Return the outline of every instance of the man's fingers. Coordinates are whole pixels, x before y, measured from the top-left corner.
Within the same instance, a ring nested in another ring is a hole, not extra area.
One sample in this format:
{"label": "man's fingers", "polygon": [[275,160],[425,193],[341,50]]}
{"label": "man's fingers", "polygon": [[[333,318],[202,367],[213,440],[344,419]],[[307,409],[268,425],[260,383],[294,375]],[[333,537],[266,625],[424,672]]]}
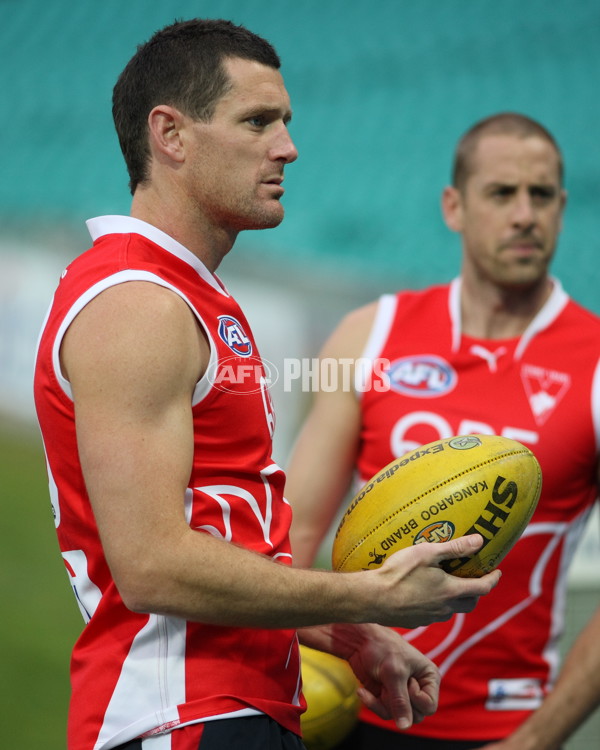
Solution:
{"label": "man's fingers", "polygon": [[387,720],[391,719],[391,714],[386,707],[373,693],[363,686],[362,686],[357,689],[357,694],[362,704],[375,713],[381,718]]}
{"label": "man's fingers", "polygon": [[460,537],[444,543],[439,546],[443,548],[440,555],[440,560],[447,560],[456,558],[467,557],[475,554],[483,545],[484,540],[481,535],[476,533]]}
{"label": "man's fingers", "polygon": [[407,729],[413,724],[413,711],[407,692],[401,693],[391,696],[385,692],[378,698],[362,685],[357,691],[358,696],[364,705],[382,718],[387,719],[392,719],[396,724],[399,729]]}
{"label": "man's fingers", "polygon": [[[472,556],[482,547],[484,540],[480,534],[475,533],[460,537],[435,546],[442,547],[438,558],[439,561]],[[470,590],[467,596],[471,595],[476,597],[487,594],[496,586],[500,579],[501,573],[498,569],[478,578],[460,579],[464,581],[467,580],[480,583],[477,587],[470,586]],[[463,611],[467,612],[472,610],[476,602],[470,608],[458,611]]]}

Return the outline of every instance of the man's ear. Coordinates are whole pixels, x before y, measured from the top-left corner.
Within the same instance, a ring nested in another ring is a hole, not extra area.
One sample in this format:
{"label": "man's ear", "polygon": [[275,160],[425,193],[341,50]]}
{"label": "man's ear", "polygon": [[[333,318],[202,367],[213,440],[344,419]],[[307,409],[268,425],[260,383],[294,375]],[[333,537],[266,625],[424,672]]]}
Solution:
{"label": "man's ear", "polygon": [[183,140],[180,136],[184,121],[184,115],[176,108],[166,105],[158,105],[151,110],[148,117],[150,149],[176,162],[184,162]]}
{"label": "man's ear", "polygon": [[561,232],[563,228],[563,224],[564,210],[566,206],[568,197],[567,191],[563,188],[561,191],[560,198],[561,204],[560,215],[559,232]]}
{"label": "man's ear", "polygon": [[463,221],[463,197],[459,190],[453,186],[446,186],[442,194],[442,211],[444,220],[449,229],[458,233],[462,232],[464,224]]}

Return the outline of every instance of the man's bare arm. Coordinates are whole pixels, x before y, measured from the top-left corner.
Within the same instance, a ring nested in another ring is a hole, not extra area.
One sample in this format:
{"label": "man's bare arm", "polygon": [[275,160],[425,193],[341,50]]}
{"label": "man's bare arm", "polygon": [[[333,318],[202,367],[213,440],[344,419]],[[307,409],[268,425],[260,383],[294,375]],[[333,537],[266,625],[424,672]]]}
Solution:
{"label": "man's bare arm", "polygon": [[103,292],[83,309],[66,333],[62,349],[62,363],[73,390],[81,465],[107,560],[124,603],[133,610],[160,613],[215,624],[278,627],[295,627],[332,622],[378,622],[411,627],[450,617],[454,611],[469,611],[496,583],[497,575],[467,582],[448,575],[439,569],[439,560],[462,555],[474,542],[469,540],[441,545],[423,545],[393,556],[379,571],[340,575],[325,571],[295,570],[263,556],[190,528],[185,518],[183,501],[191,470],[193,443],[191,404],[193,388],[208,362],[208,347],[191,311],[177,295],[159,286],[141,282],[129,282]]}

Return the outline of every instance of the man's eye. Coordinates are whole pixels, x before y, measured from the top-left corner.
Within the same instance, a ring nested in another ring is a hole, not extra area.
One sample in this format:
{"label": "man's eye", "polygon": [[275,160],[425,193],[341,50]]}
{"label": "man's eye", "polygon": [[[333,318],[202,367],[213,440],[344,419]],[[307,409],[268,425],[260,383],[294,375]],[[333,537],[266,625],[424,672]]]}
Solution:
{"label": "man's eye", "polygon": [[531,189],[531,195],[533,199],[542,202],[548,202],[552,200],[556,195],[556,191],[552,188],[539,187]]}
{"label": "man's eye", "polygon": [[264,127],[265,123],[265,118],[262,116],[257,115],[250,118],[248,118],[248,123],[253,127],[259,128]]}
{"label": "man's eye", "polygon": [[500,199],[510,197],[514,192],[513,188],[507,187],[498,187],[492,192],[492,196]]}

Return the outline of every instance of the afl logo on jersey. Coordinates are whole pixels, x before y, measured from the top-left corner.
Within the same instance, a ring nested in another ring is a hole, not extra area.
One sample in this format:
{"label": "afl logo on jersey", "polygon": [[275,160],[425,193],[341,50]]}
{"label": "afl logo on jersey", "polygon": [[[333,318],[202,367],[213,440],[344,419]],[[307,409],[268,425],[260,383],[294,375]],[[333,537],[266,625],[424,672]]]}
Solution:
{"label": "afl logo on jersey", "polygon": [[246,334],[241,323],[233,317],[224,315],[219,317],[219,323],[218,332],[221,339],[232,351],[241,356],[247,357],[252,354],[252,343]]}
{"label": "afl logo on jersey", "polygon": [[408,396],[422,398],[432,398],[442,396],[453,390],[457,382],[457,374],[453,367],[443,359],[434,355],[419,355],[401,358],[392,362],[388,371],[390,387],[397,392]]}

